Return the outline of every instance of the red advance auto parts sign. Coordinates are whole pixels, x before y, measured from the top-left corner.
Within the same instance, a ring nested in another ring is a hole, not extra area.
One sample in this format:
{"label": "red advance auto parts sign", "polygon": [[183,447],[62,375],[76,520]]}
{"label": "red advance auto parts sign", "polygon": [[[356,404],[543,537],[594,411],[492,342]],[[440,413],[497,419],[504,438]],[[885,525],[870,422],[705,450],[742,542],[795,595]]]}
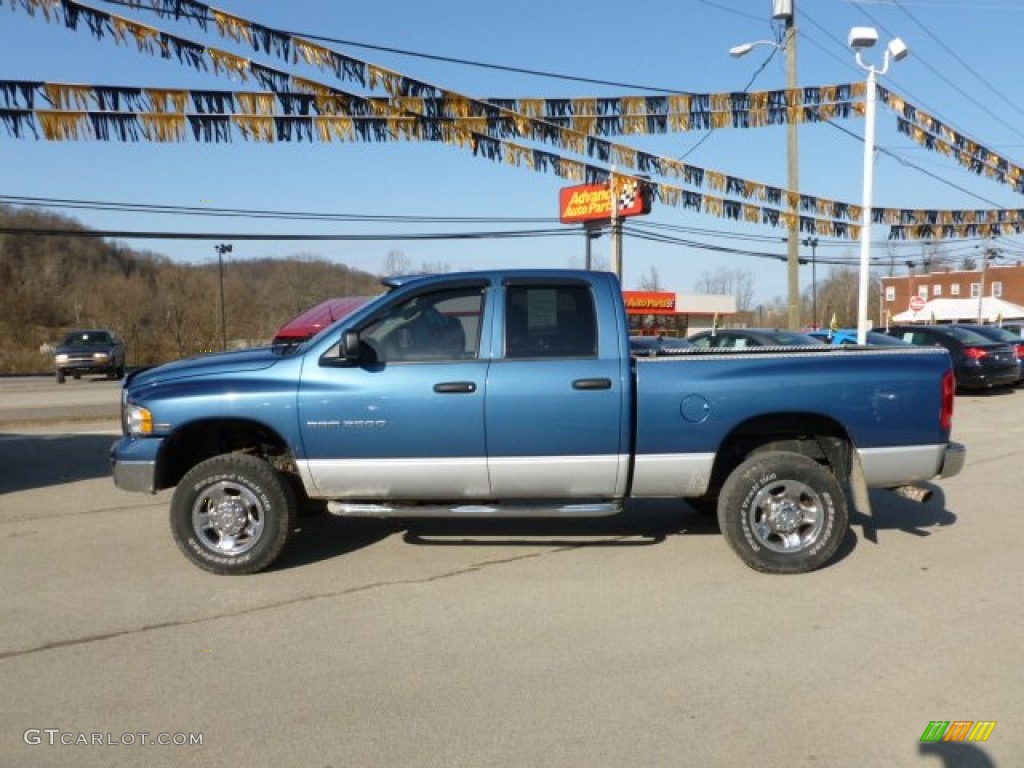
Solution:
{"label": "red advance auto parts sign", "polygon": [[[560,189],[560,219],[562,223],[574,223],[598,220],[609,220],[612,215],[612,200],[608,186],[603,184],[582,185]],[[623,217],[645,214],[650,212],[650,194],[644,183],[636,179],[627,178],[620,181],[617,205],[617,215]]]}

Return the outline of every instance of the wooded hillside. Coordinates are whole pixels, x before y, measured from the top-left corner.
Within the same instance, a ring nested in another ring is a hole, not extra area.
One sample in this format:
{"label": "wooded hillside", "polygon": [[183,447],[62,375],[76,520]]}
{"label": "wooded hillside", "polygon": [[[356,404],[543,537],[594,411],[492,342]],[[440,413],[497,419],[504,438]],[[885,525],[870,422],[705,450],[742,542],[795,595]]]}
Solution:
{"label": "wooded hillside", "polygon": [[[51,371],[53,361],[44,348],[60,340],[66,332],[81,328],[110,328],[126,339],[129,366],[156,364],[221,347],[219,274],[215,258],[203,265],[180,264],[156,253],[137,251],[97,237],[38,234],[0,234],[0,373]],[[377,294],[382,290],[378,277],[309,255],[299,254],[289,259],[247,260],[235,257],[225,258],[224,286],[227,343],[269,340],[283,322],[328,297]],[[50,212],[0,206],[0,226],[46,230],[89,231],[75,220]]]}

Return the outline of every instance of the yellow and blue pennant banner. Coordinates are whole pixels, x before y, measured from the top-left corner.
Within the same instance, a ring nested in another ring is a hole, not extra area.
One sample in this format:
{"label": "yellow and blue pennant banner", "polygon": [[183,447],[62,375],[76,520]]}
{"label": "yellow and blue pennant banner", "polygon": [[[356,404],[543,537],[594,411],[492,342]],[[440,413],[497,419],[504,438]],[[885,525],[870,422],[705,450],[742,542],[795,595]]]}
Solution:
{"label": "yellow and blue pennant banner", "polygon": [[[0,118],[10,135],[20,138],[39,127],[48,140],[73,139],[183,141],[190,132],[196,141],[230,141],[233,132],[255,141],[362,141],[433,140],[464,146],[480,156],[586,183],[608,182],[609,170],[538,149],[507,142],[508,137],[536,141],[642,174],[681,179],[684,184],[742,198],[741,202],[656,182],[648,185],[659,202],[720,216],[833,237],[859,238],[860,206],[801,194],[650,154],[602,139],[604,135],[651,133],[721,127],[750,127],[863,114],[863,85],[837,85],[768,92],[731,94],[680,94],[579,99],[474,99],[456,94],[190,0],[149,0],[162,16],[192,19],[206,31],[212,18],[220,35],[296,63],[301,60],[372,90],[382,88],[389,97],[360,96],[278,70],[70,0],[7,0],[8,4],[76,29],[82,21],[98,40],[108,36],[121,45],[134,38],[138,51],[178,60],[196,69],[244,81],[252,77],[271,92],[190,91],[8,82],[0,84],[7,108],[0,108]],[[890,224],[890,238],[968,237],[1021,233],[1021,211],[930,211],[874,208],[872,221]],[[1020,169],[954,132],[947,140],[926,131],[938,121],[918,123],[901,117],[924,144],[957,146],[962,164],[1019,187]],[[925,114],[883,88],[879,99],[915,119]],[[36,108],[33,94],[41,87],[52,110]],[[751,204],[751,200],[768,202],[768,208]]]}

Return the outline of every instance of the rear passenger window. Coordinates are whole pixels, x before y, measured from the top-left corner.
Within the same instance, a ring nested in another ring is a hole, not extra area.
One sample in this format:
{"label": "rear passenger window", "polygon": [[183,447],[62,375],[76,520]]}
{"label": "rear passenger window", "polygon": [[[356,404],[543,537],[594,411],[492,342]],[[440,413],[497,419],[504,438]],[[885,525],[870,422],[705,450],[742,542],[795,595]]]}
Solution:
{"label": "rear passenger window", "polygon": [[505,356],[509,358],[552,357],[591,357],[597,355],[597,329],[595,308],[589,287],[582,285],[509,285],[506,290]]}

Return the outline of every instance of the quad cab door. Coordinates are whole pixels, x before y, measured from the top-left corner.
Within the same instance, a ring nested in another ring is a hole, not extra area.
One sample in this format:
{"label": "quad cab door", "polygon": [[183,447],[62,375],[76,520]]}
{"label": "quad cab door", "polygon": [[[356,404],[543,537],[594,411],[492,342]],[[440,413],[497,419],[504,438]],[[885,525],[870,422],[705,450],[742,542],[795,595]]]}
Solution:
{"label": "quad cab door", "polygon": [[612,499],[625,494],[629,447],[626,420],[628,359],[612,333],[599,334],[597,300],[603,300],[610,317],[603,327],[614,326],[611,296],[594,296],[605,285],[574,278],[538,280],[508,279],[502,288],[503,326],[497,331],[494,345],[497,353],[488,373],[485,416],[487,453],[492,497],[499,499]]}
{"label": "quad cab door", "polygon": [[359,327],[360,353],[358,361],[346,361],[340,353],[340,343],[318,359],[306,361],[297,405],[305,453],[298,469],[321,496],[340,499],[370,499],[417,500],[486,498],[490,492],[484,434],[484,399],[488,361],[480,356],[487,282],[478,280],[430,287],[383,308]]}

